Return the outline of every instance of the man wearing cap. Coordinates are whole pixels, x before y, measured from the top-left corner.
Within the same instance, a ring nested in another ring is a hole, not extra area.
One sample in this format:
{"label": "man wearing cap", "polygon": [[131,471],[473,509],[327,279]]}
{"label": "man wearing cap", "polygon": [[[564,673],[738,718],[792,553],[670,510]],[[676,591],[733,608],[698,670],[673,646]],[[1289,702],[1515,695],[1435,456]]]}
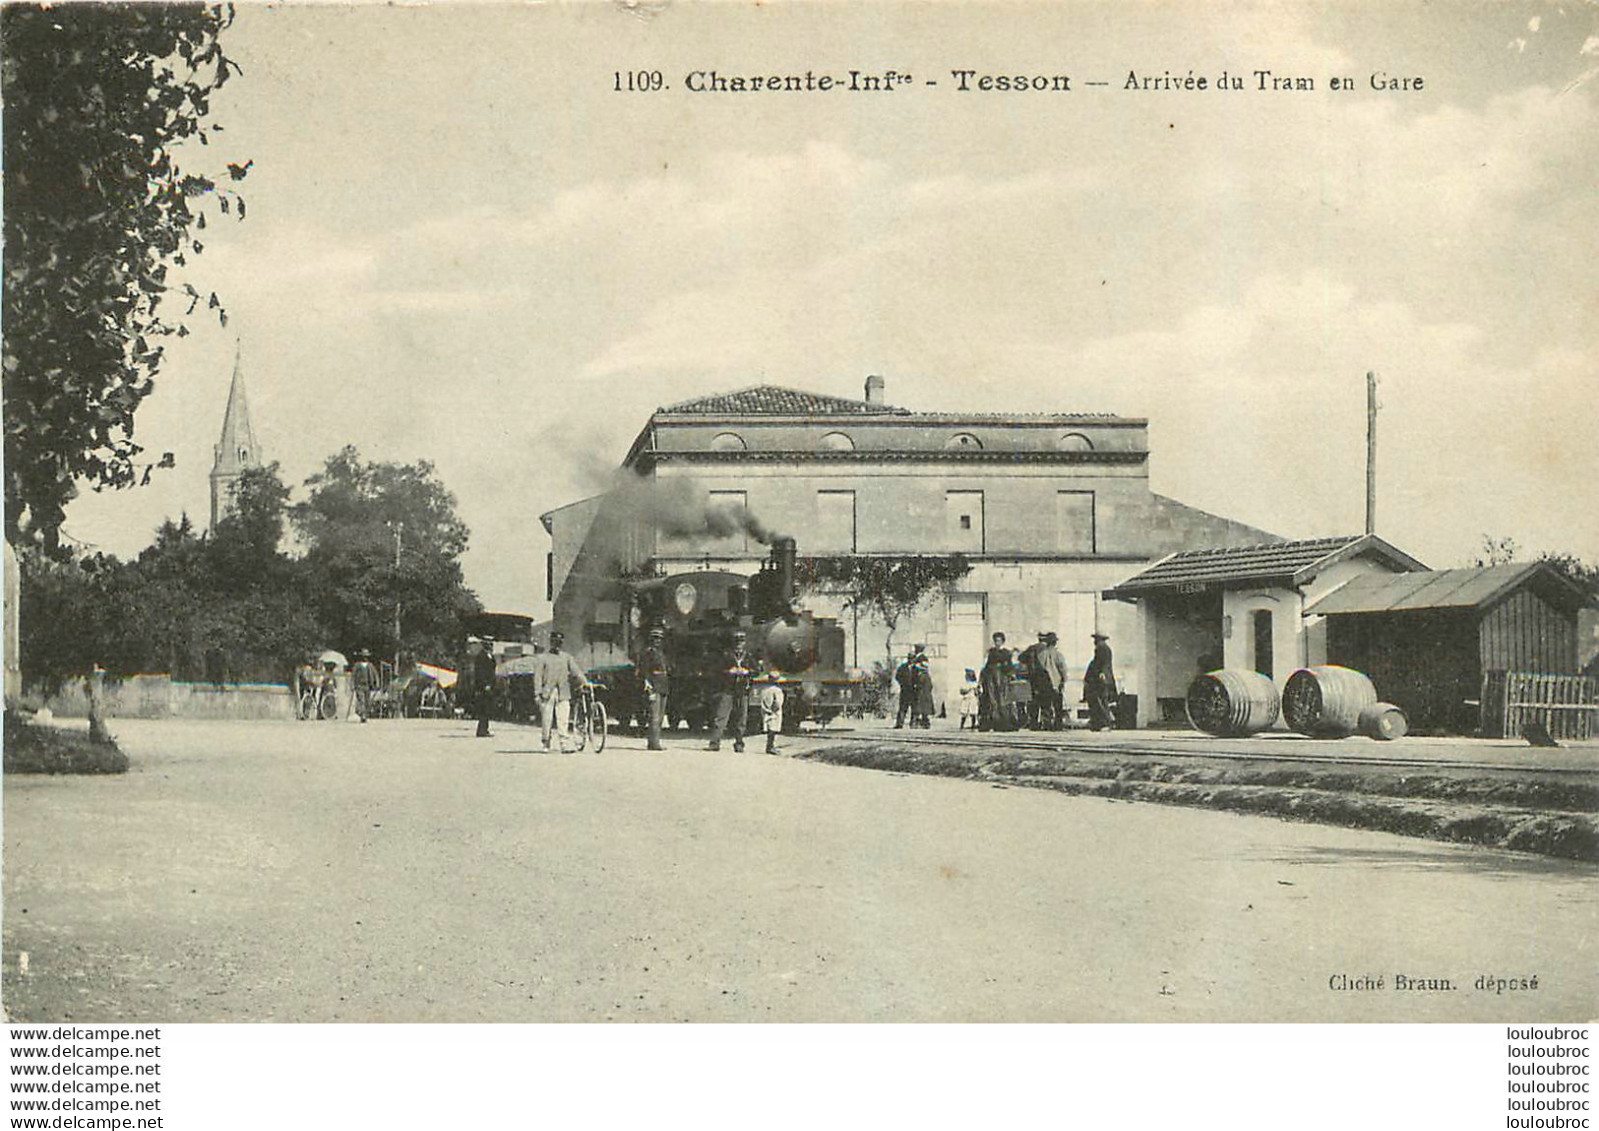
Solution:
{"label": "man wearing cap", "polygon": [[379,673],[371,660],[369,651],[363,648],[356,652],[356,662],[351,666],[352,696],[353,708],[362,723],[367,722],[370,714],[371,700],[372,694],[379,681]]}
{"label": "man wearing cap", "polygon": [[731,724],[735,752],[743,752],[748,717],[753,658],[747,650],[747,633],[742,629],[735,629],[732,634],[730,648],[723,654],[716,673],[717,691],[714,702],[714,723],[709,746],[709,750],[719,750],[722,736]]}
{"label": "man wearing cap", "polygon": [[1034,703],[1036,708],[1035,727],[1045,730],[1060,729],[1062,709],[1061,695],[1067,674],[1067,665],[1057,646],[1056,633],[1041,630],[1029,674],[1032,685]]}
{"label": "man wearing cap", "polygon": [[1113,729],[1115,725],[1114,709],[1117,697],[1117,691],[1112,662],[1112,654],[1107,634],[1093,633],[1094,655],[1085,672],[1084,695],[1089,709],[1091,730]]}
{"label": "man wearing cap", "polygon": [[642,708],[648,727],[648,750],[657,751],[662,750],[661,735],[665,704],[669,689],[669,671],[665,648],[665,628],[657,624],[650,629],[647,645],[641,657],[639,673],[641,682]]}
{"label": "man wearing cap", "polygon": [[534,657],[534,690],[540,713],[543,749],[550,751],[552,727],[556,729],[559,746],[562,753],[569,753],[570,710],[573,688],[586,682],[586,676],[574,657],[563,650],[564,634],[556,631],[550,633],[548,650]]}
{"label": "man wearing cap", "polygon": [[496,664],[492,651],[492,641],[485,639],[473,639],[473,654],[468,658],[467,689],[471,698],[471,708],[477,719],[476,737],[489,737],[495,679]]}

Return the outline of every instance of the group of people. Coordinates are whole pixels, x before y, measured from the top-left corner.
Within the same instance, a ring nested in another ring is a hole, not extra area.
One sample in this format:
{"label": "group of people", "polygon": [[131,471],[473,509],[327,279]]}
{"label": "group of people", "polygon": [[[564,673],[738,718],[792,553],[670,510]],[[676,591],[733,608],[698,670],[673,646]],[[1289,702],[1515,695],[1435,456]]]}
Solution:
{"label": "group of people", "polygon": [[[960,728],[1001,731],[1018,729],[1055,730],[1065,727],[1069,716],[1063,693],[1070,673],[1054,632],[1040,629],[1036,643],[1016,652],[1008,647],[1005,633],[997,632],[980,673],[966,668],[966,681],[960,692]],[[1084,698],[1088,707],[1090,728],[1096,731],[1115,727],[1118,695],[1108,634],[1093,632],[1094,652],[1084,674]],[[901,719],[904,714],[902,689]]]}
{"label": "group of people", "polygon": [[[297,717],[302,720],[334,717],[337,713],[337,696],[336,687],[339,668],[337,661],[324,653],[310,656],[294,671],[293,684]],[[351,685],[351,700],[347,710],[354,712],[362,723],[366,723],[372,714],[374,692],[379,688],[381,676],[367,649],[360,649],[355,654],[355,659],[349,666]]]}
{"label": "group of people", "polygon": [[[534,694],[540,720],[543,750],[550,751],[557,743],[562,754],[571,752],[571,706],[574,694],[588,683],[586,673],[573,655],[564,650],[564,634],[556,630],[550,634],[548,648],[535,653],[531,660]],[[496,662],[493,653],[493,639],[474,638],[465,674],[471,710],[477,720],[476,737],[491,737],[490,725],[495,697]]]}
{"label": "group of people", "polygon": [[895,669],[894,680],[898,687],[898,701],[895,729],[904,729],[908,716],[911,728],[929,728],[934,707],[932,678],[925,643],[916,643],[910,655]]}
{"label": "group of people", "polygon": [[[763,731],[766,736],[766,754],[777,754],[777,737],[783,726],[784,695],[780,673],[774,670],[760,671],[757,657],[749,649],[747,632],[740,628],[732,630],[729,646],[716,666],[712,701],[713,723],[708,749],[719,750],[723,736],[731,734],[734,752],[743,752],[752,697],[761,714]],[[660,749],[658,731],[652,715],[649,749]],[[664,629],[657,628],[652,631],[652,648],[658,632],[664,640]]]}

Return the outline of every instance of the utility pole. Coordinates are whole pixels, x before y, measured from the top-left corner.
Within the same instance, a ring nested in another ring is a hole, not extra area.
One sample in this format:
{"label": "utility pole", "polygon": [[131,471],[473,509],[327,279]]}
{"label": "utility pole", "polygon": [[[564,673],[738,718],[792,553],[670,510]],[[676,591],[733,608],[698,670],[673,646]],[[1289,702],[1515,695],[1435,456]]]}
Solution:
{"label": "utility pole", "polygon": [[1374,371],[1368,371],[1366,376],[1367,388],[1367,449],[1366,472],[1366,509],[1365,534],[1375,534],[1376,481],[1376,432],[1377,416],[1376,375]]}
{"label": "utility pole", "polygon": [[402,539],[404,523],[399,522],[394,525],[395,554],[394,565],[394,573],[396,590],[394,620],[395,649],[394,672],[396,680],[400,674],[401,652],[401,603],[399,593],[399,585],[401,562]]}

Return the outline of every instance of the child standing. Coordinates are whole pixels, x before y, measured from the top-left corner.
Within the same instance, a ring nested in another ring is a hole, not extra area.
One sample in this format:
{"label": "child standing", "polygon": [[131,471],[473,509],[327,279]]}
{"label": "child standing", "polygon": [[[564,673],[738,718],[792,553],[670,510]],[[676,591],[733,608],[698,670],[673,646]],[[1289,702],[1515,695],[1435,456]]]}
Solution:
{"label": "child standing", "polygon": [[780,681],[780,675],[772,670],[761,677],[761,685],[757,695],[758,705],[761,711],[763,728],[766,734],[766,754],[777,754],[776,740],[783,727],[783,715],[784,693]]}
{"label": "child standing", "polygon": [[972,729],[976,730],[979,716],[980,686],[974,669],[964,669],[965,681],[959,692],[959,729],[966,729],[969,723]]}

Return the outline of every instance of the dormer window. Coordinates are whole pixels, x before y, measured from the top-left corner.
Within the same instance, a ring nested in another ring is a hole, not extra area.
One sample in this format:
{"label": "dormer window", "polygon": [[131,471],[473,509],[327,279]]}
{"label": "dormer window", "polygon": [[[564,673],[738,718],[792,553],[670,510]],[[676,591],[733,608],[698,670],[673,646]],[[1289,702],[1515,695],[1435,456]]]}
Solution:
{"label": "dormer window", "polygon": [[975,451],[982,450],[983,446],[980,440],[974,434],[962,432],[953,436],[945,443],[945,448],[951,450],[968,450]]}
{"label": "dormer window", "polygon": [[1058,449],[1067,452],[1084,452],[1093,450],[1093,442],[1085,435],[1078,432],[1072,432],[1062,435],[1057,442]]}
{"label": "dormer window", "polygon": [[711,451],[724,452],[747,451],[747,444],[741,436],[733,432],[721,432],[711,440],[710,447]]}
{"label": "dormer window", "polygon": [[853,441],[847,434],[837,431],[825,433],[819,440],[819,448],[824,451],[852,451],[856,449]]}

